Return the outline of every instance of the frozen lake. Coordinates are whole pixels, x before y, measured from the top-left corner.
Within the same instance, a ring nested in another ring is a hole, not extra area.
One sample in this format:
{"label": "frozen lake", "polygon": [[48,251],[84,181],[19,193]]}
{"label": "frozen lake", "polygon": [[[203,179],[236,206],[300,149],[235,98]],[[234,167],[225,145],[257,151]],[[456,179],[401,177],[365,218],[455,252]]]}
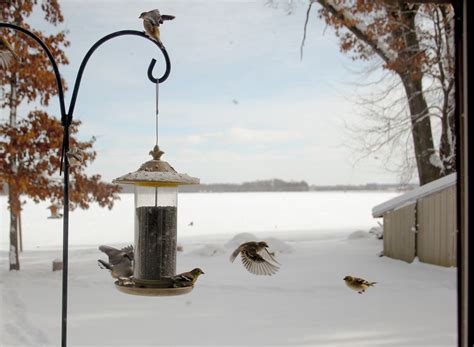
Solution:
{"label": "frozen lake", "polygon": [[[271,234],[275,236],[284,234],[293,238],[315,238],[359,229],[366,230],[377,225],[377,220],[372,218],[371,211],[373,206],[399,195],[394,192],[269,192],[259,193],[181,193],[178,198],[178,238],[200,238],[223,239],[240,232],[250,232],[265,235]],[[79,246],[129,243],[133,241],[134,205],[133,194],[122,194],[120,199],[110,211],[92,204],[89,210],[78,209],[70,213],[70,246]],[[36,204],[28,200],[22,215],[24,250],[32,249],[58,247],[62,246],[62,219],[47,219],[50,214],[46,203]],[[7,209],[7,197],[0,198],[0,218],[1,224],[0,249],[8,249],[9,213]]]}
{"label": "frozen lake", "polygon": [[[180,194],[178,236],[184,251],[177,253],[177,272],[183,272],[199,266],[205,272],[190,294],[173,297],[143,297],[127,295],[116,290],[109,274],[97,266],[97,259],[106,257],[96,248],[101,243],[125,245],[133,241],[133,195],[124,195],[112,211],[94,207],[87,211],[75,211],[71,217],[71,246],[69,267],[68,342],[70,346],[190,346],[305,345],[335,347],[425,346],[456,346],[456,269],[424,264],[416,260],[411,264],[378,255],[383,247],[383,242],[365,231],[377,225],[370,212],[373,206],[397,195],[393,193],[300,192],[290,193]],[[49,220],[46,205],[27,204],[24,212],[25,250],[21,255],[21,271],[8,271],[8,251],[0,250],[0,346],[58,346],[60,339],[61,291],[61,272],[51,272],[51,261],[61,257],[62,220]],[[229,263],[229,255],[243,240],[242,232],[256,234],[251,239],[265,239],[282,266],[275,276],[256,276],[247,272],[240,261]],[[343,278],[348,275],[359,276],[378,283],[361,296],[345,286]],[[2,245],[6,247],[8,224],[6,199],[2,198]]]}

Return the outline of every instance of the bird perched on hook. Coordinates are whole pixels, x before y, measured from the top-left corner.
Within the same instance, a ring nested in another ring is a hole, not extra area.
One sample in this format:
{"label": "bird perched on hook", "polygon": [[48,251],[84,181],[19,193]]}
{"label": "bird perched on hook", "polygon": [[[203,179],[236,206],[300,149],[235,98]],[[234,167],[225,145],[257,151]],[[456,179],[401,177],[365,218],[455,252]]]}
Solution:
{"label": "bird perched on hook", "polygon": [[[279,269],[279,264],[269,251],[266,249],[269,247],[267,243],[263,241],[259,242],[252,241],[241,244],[230,256],[230,261],[233,262],[238,255],[241,254],[241,259],[244,266],[250,273],[257,275],[266,275],[270,276],[276,273]],[[277,266],[274,263],[278,264]]]}
{"label": "bird perched on hook", "polygon": [[361,278],[350,276],[346,276],[345,275],[344,280],[347,286],[351,289],[358,292],[360,294],[364,293],[366,289],[367,289],[377,283],[378,282],[369,282]]}
{"label": "bird perched on hook", "polygon": [[132,245],[119,249],[105,245],[101,245],[98,249],[108,255],[108,263],[100,259],[98,261],[99,267],[110,270],[110,272],[113,278],[117,278],[121,282],[126,279],[130,278],[133,274],[133,267],[134,253]]}
{"label": "bird perched on hook", "polygon": [[168,20],[173,20],[176,16],[168,15],[161,15],[158,9],[157,9],[141,13],[139,17],[141,19],[143,19],[143,24],[147,35],[159,43],[160,47],[164,48],[160,36],[160,31],[159,26]]}
{"label": "bird perched on hook", "polygon": [[17,55],[14,51],[10,44],[8,42],[4,37],[0,35],[0,67],[3,69],[7,69],[10,65],[13,59],[18,60],[19,60],[18,56]]}
{"label": "bird perched on hook", "polygon": [[196,281],[200,275],[205,273],[199,268],[196,268],[192,270],[191,271],[182,273],[171,277],[171,279],[173,282],[173,287],[175,288],[182,287],[186,287],[193,286]]}

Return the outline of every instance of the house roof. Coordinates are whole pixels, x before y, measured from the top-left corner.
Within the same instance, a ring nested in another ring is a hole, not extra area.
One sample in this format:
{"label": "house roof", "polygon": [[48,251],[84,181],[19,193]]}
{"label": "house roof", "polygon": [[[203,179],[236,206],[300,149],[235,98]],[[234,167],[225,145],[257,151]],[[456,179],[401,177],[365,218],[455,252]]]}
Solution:
{"label": "house roof", "polygon": [[405,206],[415,202],[419,199],[432,194],[436,192],[440,191],[448,187],[455,185],[457,180],[457,173],[453,173],[414,189],[406,193],[396,197],[376,206],[372,210],[372,217],[377,218],[382,217],[385,212],[398,209]]}

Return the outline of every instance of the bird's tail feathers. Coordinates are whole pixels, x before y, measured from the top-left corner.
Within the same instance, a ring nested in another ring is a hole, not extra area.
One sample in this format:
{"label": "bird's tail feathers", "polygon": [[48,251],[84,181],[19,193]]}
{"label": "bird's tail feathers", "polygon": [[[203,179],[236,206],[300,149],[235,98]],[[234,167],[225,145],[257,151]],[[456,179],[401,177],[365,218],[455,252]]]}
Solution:
{"label": "bird's tail feathers", "polygon": [[100,259],[98,260],[99,266],[103,269],[105,269],[112,270],[112,266],[108,263]]}
{"label": "bird's tail feathers", "polygon": [[240,252],[240,247],[238,248],[231,254],[230,259],[229,257],[230,262],[234,262],[234,261]]}
{"label": "bird's tail feathers", "polygon": [[368,286],[372,286],[378,283],[376,282],[370,282],[369,281]]}

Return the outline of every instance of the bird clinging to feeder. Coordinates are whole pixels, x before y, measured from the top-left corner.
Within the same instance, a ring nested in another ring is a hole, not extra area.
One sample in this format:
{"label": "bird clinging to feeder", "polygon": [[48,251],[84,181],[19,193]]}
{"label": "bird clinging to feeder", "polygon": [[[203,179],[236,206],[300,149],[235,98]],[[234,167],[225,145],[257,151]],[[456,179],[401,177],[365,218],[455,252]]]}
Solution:
{"label": "bird clinging to feeder", "polygon": [[259,242],[252,241],[241,244],[230,256],[230,261],[233,262],[240,252],[243,265],[250,273],[257,275],[266,275],[270,276],[276,273],[279,269],[278,263],[274,257],[268,252],[267,248],[269,247],[267,243],[263,241]]}
{"label": "bird clinging to feeder", "polygon": [[168,20],[173,20],[176,16],[168,15],[161,15],[158,9],[157,9],[141,13],[139,17],[141,19],[143,19],[143,23],[145,30],[146,34],[151,38],[158,42],[161,47],[164,47],[161,40],[160,35],[160,30],[159,26]]}
{"label": "bird clinging to feeder", "polygon": [[100,259],[98,261],[99,265],[101,268],[110,270],[111,276],[117,279],[121,282],[130,278],[133,274],[133,263],[134,257],[133,246],[128,246],[121,249],[117,249],[111,246],[101,245],[98,249],[108,255],[108,263]]}

